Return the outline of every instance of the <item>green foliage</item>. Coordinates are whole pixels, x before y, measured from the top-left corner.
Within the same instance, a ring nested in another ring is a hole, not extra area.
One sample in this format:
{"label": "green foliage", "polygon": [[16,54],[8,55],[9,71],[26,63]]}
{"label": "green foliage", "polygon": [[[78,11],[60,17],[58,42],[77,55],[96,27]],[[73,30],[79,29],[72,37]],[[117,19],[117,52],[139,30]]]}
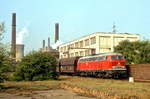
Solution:
{"label": "green foliage", "polygon": [[20,62],[18,66],[15,75],[14,73],[15,80],[22,81],[20,80],[31,81],[44,80],[53,79],[57,79],[57,75],[56,70],[57,61],[56,58],[49,53],[47,52],[32,52],[30,53],[23,58],[21,62]]}
{"label": "green foliage", "polygon": [[13,67],[12,66],[12,61],[9,57],[8,51],[7,51],[5,46],[2,44],[0,44],[0,82],[4,82],[3,81],[8,79],[7,75],[8,71],[9,73]]}
{"label": "green foliage", "polygon": [[128,64],[139,64],[150,63],[150,41],[139,41],[131,42],[127,40],[120,42],[118,46],[115,47],[115,52],[118,52],[123,54],[126,58]]}
{"label": "green foliage", "polygon": [[[3,44],[0,42],[0,78],[0,83],[4,81],[5,77],[4,73],[6,73],[4,72],[8,70],[4,67],[6,67],[8,66],[8,59],[9,59],[7,55],[7,52]],[[4,31],[4,23],[0,23],[0,41],[2,40],[2,35]]]}
{"label": "green foliage", "polygon": [[5,26],[3,21],[1,24],[0,22],[0,39],[1,41],[3,37],[2,36],[3,32],[4,34],[4,30]]}

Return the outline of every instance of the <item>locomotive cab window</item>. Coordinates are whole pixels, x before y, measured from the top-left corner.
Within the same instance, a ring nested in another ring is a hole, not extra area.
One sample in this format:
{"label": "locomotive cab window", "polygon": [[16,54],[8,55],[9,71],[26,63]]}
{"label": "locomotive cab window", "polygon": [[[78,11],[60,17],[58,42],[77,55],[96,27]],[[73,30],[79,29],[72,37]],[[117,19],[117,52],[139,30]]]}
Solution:
{"label": "locomotive cab window", "polygon": [[118,60],[124,60],[124,57],[122,56],[118,56]]}
{"label": "locomotive cab window", "polygon": [[97,56],[97,60],[103,60],[104,57],[102,56],[98,57]]}
{"label": "locomotive cab window", "polygon": [[117,56],[111,56],[112,61],[113,60],[117,60],[118,59]]}
{"label": "locomotive cab window", "polygon": [[111,59],[114,60],[124,60],[124,57],[122,56],[111,56]]}
{"label": "locomotive cab window", "polygon": [[91,61],[96,61],[96,57],[92,57],[94,58],[91,58]]}
{"label": "locomotive cab window", "polygon": [[84,59],[80,59],[79,63],[80,62],[84,62]]}
{"label": "locomotive cab window", "polygon": [[102,56],[102,60],[107,60],[107,57],[106,56]]}

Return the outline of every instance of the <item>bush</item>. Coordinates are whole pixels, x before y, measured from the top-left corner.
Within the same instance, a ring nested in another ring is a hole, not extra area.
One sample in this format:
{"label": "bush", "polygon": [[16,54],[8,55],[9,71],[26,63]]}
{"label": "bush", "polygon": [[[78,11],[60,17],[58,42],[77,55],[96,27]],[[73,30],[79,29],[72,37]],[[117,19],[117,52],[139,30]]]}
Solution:
{"label": "bush", "polygon": [[14,74],[14,79],[19,81],[23,80],[26,81],[31,81],[44,80],[53,79],[57,79],[58,75],[57,76],[56,69],[57,61],[55,57],[49,53],[47,52],[32,52],[30,53],[22,59],[22,60],[18,65],[16,72]]}
{"label": "bush", "polygon": [[9,57],[9,52],[5,49],[7,49],[6,46],[0,43],[0,82],[4,82],[3,81],[8,79],[7,73],[10,72],[13,67],[12,66],[12,61]]}
{"label": "bush", "polygon": [[121,53],[126,57],[127,63],[128,64],[143,64],[150,63],[150,41],[137,41],[131,42],[127,40],[120,42],[118,46],[116,46],[114,50],[116,51],[114,52],[118,52]]}
{"label": "bush", "polygon": [[13,72],[14,67],[13,66],[12,67],[13,63],[12,59],[10,59],[9,55],[10,57],[10,52],[8,51],[9,47],[7,44],[3,44],[1,41],[3,38],[3,33],[5,32],[4,28],[4,26],[5,28],[4,23],[0,23],[0,83],[4,81],[5,80],[9,80],[10,78],[11,77],[7,74],[11,74],[12,70]]}

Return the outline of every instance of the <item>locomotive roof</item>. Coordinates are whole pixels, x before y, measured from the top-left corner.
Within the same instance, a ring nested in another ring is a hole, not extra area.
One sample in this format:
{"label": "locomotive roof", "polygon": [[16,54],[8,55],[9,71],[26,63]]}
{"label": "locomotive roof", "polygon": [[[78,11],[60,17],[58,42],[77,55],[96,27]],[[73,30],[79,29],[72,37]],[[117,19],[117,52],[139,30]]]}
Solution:
{"label": "locomotive roof", "polygon": [[90,58],[94,57],[103,56],[116,55],[123,55],[119,53],[101,53],[96,55],[90,56],[86,56],[79,58],[82,59]]}

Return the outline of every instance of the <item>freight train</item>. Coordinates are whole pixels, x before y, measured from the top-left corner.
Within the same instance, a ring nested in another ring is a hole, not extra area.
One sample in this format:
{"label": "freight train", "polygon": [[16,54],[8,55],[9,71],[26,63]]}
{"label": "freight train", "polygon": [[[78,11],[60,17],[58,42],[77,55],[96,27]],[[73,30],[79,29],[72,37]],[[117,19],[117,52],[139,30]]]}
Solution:
{"label": "freight train", "polygon": [[104,53],[100,54],[91,56],[75,57],[69,58],[64,58],[59,60],[59,65],[57,69],[57,71],[61,74],[79,75],[84,76],[92,76],[104,78],[108,77],[110,78],[114,78],[127,77],[126,61],[122,54],[116,53]]}

